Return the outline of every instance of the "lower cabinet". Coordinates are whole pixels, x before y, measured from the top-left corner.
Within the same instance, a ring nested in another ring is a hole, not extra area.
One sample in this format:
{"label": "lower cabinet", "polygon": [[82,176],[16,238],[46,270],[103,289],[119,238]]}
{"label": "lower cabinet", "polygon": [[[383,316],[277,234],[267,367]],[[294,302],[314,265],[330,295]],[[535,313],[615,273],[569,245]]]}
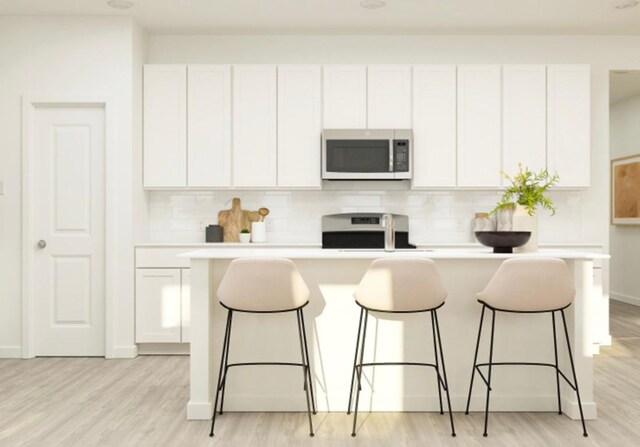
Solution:
{"label": "lower cabinet", "polygon": [[136,268],[135,308],[136,314],[136,331],[135,335],[136,343],[177,343],[189,341],[189,289],[190,273],[189,269],[171,268]]}

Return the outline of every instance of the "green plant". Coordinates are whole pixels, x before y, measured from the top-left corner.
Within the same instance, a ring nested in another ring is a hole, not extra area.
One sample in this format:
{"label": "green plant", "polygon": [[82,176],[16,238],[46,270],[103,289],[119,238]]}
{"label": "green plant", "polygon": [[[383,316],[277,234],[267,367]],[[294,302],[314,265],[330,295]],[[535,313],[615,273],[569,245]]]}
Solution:
{"label": "green plant", "polygon": [[246,228],[245,228],[241,230],[240,233],[245,234],[249,234],[250,232],[250,230]]}
{"label": "green plant", "polygon": [[538,205],[545,209],[549,210],[553,216],[556,210],[552,200],[544,194],[560,179],[557,174],[550,175],[546,168],[536,173],[518,163],[518,173],[512,177],[503,171],[500,172],[505,178],[511,182],[511,186],[507,187],[501,199],[491,213],[491,214],[520,205],[524,206],[530,216],[534,215]]}

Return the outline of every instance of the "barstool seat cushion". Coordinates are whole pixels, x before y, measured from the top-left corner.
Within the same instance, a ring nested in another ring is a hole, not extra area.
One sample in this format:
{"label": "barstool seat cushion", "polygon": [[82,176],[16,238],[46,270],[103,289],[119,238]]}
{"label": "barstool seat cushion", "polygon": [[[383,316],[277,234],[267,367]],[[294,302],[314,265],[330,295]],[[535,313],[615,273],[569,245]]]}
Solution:
{"label": "barstool seat cushion", "polygon": [[538,258],[536,259],[510,259],[503,262],[484,290],[477,294],[478,299],[494,309],[521,312],[542,312],[560,309],[569,306],[575,297],[575,290],[571,275],[566,264],[563,260],[554,258]]}
{"label": "barstool seat cushion", "polygon": [[288,259],[274,258],[239,258],[231,262],[222,280],[217,292],[219,300],[224,306],[233,310],[252,312],[277,312],[297,309],[308,303],[310,292],[305,282],[292,261]]}
{"label": "barstool seat cushion", "polygon": [[356,302],[367,309],[389,312],[414,312],[428,310],[436,308],[443,304],[447,296],[446,290],[434,262],[429,259],[406,259],[390,258],[374,260],[362,279],[355,293]]}

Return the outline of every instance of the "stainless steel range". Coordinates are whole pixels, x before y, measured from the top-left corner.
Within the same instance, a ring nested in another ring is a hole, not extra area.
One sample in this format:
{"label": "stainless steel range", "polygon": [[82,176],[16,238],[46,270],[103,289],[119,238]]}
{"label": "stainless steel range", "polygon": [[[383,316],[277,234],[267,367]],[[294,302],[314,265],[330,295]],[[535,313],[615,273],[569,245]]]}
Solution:
{"label": "stainless steel range", "polygon": [[[385,249],[385,229],[383,225],[383,213],[345,213],[322,216],[322,247],[333,249]],[[407,215],[392,214],[395,227],[395,248],[402,249],[416,249],[415,245],[409,244],[409,220]]]}

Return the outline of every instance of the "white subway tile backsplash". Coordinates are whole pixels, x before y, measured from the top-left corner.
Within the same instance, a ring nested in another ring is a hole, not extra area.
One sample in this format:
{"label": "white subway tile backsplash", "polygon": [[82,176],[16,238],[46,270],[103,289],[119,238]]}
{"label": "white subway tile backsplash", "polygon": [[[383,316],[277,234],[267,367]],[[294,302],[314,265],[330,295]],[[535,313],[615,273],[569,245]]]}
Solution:
{"label": "white subway tile backsplash", "polygon": [[[437,243],[458,243],[473,242],[472,222],[475,212],[490,212],[501,197],[501,192],[485,191],[365,191],[210,191],[186,192],[150,191],[149,196],[149,236],[151,242],[203,242],[205,225],[217,223],[218,211],[231,208],[232,197],[241,197],[243,209],[257,209],[264,206],[270,209],[268,220],[268,240],[274,242],[306,242],[317,243],[321,241],[321,217],[326,214],[356,212],[389,212],[408,215],[410,219],[410,237],[412,242],[420,244]],[[550,194],[559,210],[554,217],[544,210],[539,211],[539,241],[543,243],[582,242],[581,219],[581,193],[573,191],[555,191]]]}

